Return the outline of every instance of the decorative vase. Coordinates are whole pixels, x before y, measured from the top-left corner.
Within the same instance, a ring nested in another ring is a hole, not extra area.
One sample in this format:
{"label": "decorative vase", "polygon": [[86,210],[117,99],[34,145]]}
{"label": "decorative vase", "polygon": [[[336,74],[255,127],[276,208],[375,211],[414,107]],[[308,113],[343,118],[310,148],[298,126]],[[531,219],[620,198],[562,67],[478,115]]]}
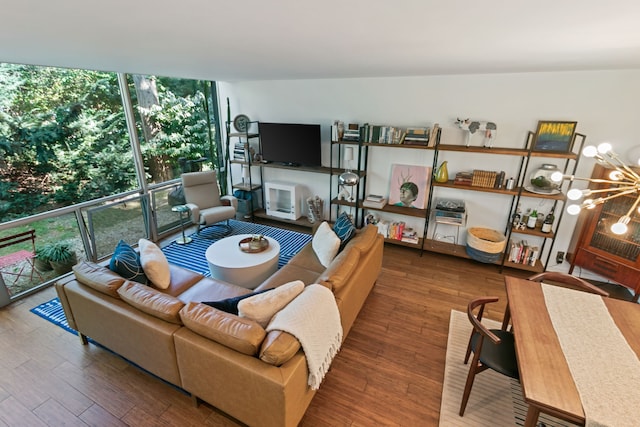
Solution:
{"label": "decorative vase", "polygon": [[551,175],[558,170],[557,166],[553,164],[542,164],[542,166],[535,170],[530,174],[530,182],[533,189],[538,191],[551,193],[557,191],[559,187],[559,184],[551,180]]}
{"label": "decorative vase", "polygon": [[436,182],[443,183],[447,182],[448,180],[448,176],[447,161],[443,161],[440,166],[436,170],[434,178]]}

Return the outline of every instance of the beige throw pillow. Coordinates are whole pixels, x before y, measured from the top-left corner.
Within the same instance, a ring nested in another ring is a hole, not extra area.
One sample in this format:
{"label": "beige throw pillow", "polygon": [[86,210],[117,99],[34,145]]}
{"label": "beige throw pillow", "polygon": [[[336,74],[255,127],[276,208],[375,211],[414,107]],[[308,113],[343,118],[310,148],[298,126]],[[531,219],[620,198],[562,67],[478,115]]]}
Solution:
{"label": "beige throw pillow", "polygon": [[317,229],[312,239],[312,247],[321,264],[325,267],[328,267],[331,262],[339,251],[341,240],[325,220]]}
{"label": "beige throw pillow", "polygon": [[138,241],[139,247],[139,252],[141,264],[145,274],[155,287],[161,289],[165,289],[169,288],[171,277],[169,264],[164,254],[156,244],[146,239],[143,238]]}
{"label": "beige throw pillow", "polygon": [[258,294],[241,300],[238,304],[238,312],[240,317],[244,317],[255,321],[263,327],[266,327],[273,316],[290,302],[304,290],[304,282],[297,280],[280,286],[268,292]]}

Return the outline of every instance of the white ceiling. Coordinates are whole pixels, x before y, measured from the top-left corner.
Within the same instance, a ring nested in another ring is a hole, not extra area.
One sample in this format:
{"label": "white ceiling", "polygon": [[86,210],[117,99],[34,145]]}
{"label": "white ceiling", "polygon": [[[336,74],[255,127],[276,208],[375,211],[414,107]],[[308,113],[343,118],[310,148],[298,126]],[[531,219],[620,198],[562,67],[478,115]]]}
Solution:
{"label": "white ceiling", "polygon": [[228,81],[247,80],[371,77],[640,68],[640,2],[636,0],[540,0],[536,1],[500,0],[268,0],[63,0],[0,0],[0,62],[10,62]]}

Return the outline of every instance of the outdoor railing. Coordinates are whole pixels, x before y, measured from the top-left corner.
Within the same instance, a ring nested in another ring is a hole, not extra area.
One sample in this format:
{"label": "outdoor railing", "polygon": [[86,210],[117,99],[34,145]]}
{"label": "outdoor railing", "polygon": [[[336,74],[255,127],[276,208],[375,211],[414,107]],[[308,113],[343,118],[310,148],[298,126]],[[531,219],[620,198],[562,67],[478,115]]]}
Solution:
{"label": "outdoor railing", "polygon": [[[69,243],[75,252],[77,260],[105,261],[112,253],[120,238],[133,245],[137,244],[139,238],[147,238],[156,241],[176,230],[180,224],[179,216],[172,212],[169,202],[169,194],[180,187],[180,180],[178,179],[149,186],[148,193],[143,194],[141,190],[134,190],[49,211],[0,224],[0,237],[32,229],[36,230],[36,250],[50,243],[64,241]],[[32,281],[26,277],[15,284],[7,284],[0,274],[0,307],[24,297],[52,284],[60,277],[54,271],[41,271],[43,282],[39,279]],[[32,250],[31,246],[19,249]],[[24,266],[16,265],[18,269]]]}

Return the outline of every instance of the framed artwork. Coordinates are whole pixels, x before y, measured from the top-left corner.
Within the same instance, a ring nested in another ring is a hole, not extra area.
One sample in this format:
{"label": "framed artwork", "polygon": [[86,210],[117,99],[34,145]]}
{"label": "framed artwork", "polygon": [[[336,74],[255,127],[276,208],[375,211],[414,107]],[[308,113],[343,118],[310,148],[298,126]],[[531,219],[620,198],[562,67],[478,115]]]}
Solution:
{"label": "framed artwork", "polygon": [[534,141],[533,151],[569,152],[572,148],[573,139],[577,123],[574,121],[539,121]]}
{"label": "framed artwork", "polygon": [[392,164],[389,194],[389,203],[390,205],[425,209],[430,182],[431,176],[431,167],[423,166]]}

